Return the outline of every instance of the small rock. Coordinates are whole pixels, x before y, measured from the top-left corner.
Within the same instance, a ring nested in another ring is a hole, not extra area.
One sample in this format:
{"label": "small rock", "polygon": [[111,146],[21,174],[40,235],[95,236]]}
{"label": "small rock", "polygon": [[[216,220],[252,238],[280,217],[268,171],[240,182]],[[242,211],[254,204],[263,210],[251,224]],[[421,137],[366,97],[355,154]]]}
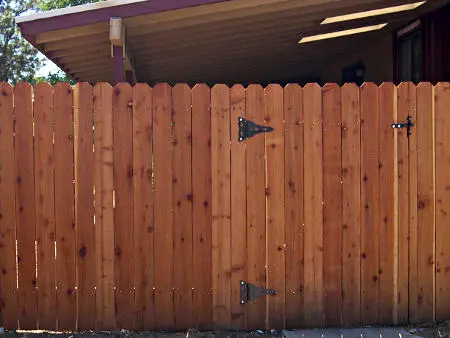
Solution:
{"label": "small rock", "polygon": [[4,328],[2,327],[0,327],[0,334],[4,334],[5,332]]}

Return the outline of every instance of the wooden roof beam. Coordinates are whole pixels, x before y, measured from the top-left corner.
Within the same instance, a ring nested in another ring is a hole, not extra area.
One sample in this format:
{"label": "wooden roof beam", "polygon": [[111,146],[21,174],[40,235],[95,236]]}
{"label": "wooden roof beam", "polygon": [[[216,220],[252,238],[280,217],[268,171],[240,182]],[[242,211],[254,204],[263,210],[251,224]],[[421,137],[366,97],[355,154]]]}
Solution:
{"label": "wooden roof beam", "polygon": [[126,29],[121,18],[119,17],[111,17],[110,20],[110,33],[111,51],[111,55],[113,59],[114,65],[114,80],[116,83],[124,81],[126,79],[130,82],[134,83],[136,79],[134,69],[134,61],[129,48],[128,47],[126,39]]}

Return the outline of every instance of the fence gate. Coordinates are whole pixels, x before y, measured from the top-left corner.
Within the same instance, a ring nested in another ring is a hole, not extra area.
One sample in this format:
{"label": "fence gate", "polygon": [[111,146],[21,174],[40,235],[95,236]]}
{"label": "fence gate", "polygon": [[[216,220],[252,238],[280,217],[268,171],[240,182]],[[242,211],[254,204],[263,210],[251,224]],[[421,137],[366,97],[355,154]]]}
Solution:
{"label": "fence gate", "polygon": [[83,330],[91,329],[180,330],[195,327],[202,329],[244,329],[403,324],[450,319],[450,248],[445,242],[450,235],[450,84],[400,84],[328,85],[247,86],[165,85],[119,85],[79,83],[72,88],[67,84],[10,85],[0,85],[0,325],[8,329]]}

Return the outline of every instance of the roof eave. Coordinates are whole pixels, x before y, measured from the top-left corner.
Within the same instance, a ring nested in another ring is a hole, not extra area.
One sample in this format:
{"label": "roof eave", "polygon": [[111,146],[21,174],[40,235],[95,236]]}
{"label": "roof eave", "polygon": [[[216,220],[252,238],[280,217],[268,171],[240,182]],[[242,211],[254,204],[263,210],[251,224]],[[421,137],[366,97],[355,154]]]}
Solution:
{"label": "roof eave", "polygon": [[65,29],[108,21],[112,17],[119,16],[124,18],[173,10],[230,1],[232,0],[152,0],[137,0],[131,3],[122,1],[111,1],[111,3],[119,3],[113,6],[92,6],[97,4],[78,6],[71,8],[71,10],[57,10],[47,15],[43,15],[43,13],[20,17],[16,17],[16,22],[20,28],[24,37],[32,37],[44,32]]}

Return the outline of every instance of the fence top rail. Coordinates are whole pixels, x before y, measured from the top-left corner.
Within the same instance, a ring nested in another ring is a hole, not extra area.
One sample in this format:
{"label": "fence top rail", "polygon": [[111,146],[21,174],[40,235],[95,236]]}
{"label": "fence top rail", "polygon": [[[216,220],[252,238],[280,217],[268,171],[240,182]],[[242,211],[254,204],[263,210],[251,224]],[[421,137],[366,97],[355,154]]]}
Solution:
{"label": "fence top rail", "polygon": [[93,88],[97,86],[106,85],[114,87],[132,86],[130,87],[145,86],[152,88],[159,86],[168,86],[172,88],[180,86],[188,86],[191,90],[197,86],[205,86],[212,88],[219,86],[224,86],[231,88],[234,86],[243,86],[246,88],[256,86],[264,88],[275,86],[279,86],[284,88],[292,86],[297,86],[303,88],[311,86],[317,86],[322,88],[337,87],[344,88],[350,86],[355,87],[376,86],[380,88],[387,86],[400,87],[407,85],[418,87],[427,86],[439,87],[442,86],[448,86],[450,82],[440,82],[434,85],[429,82],[421,82],[417,85],[411,82],[401,82],[397,84],[390,82],[384,82],[379,85],[373,82],[365,82],[360,86],[354,83],[349,83],[341,84],[330,82],[322,85],[313,82],[302,85],[298,83],[289,83],[281,85],[277,83],[270,83],[264,86],[260,84],[247,84],[245,85],[238,83],[230,85],[219,83],[212,85],[212,86],[205,83],[197,83],[193,85],[185,83],[178,83],[174,85],[165,82],[161,82],[150,86],[146,83],[138,83],[131,85],[126,82],[122,82],[115,85],[112,85],[106,82],[99,82],[92,84],[85,82],[79,82],[75,85],[65,82],[60,82],[53,86],[47,82],[43,82],[33,85],[27,82],[19,82],[15,85],[5,82],[0,82],[0,88],[10,87],[27,86],[38,87],[36,86],[48,85],[53,87],[70,85],[70,87],[75,88],[78,86],[89,86]]}

